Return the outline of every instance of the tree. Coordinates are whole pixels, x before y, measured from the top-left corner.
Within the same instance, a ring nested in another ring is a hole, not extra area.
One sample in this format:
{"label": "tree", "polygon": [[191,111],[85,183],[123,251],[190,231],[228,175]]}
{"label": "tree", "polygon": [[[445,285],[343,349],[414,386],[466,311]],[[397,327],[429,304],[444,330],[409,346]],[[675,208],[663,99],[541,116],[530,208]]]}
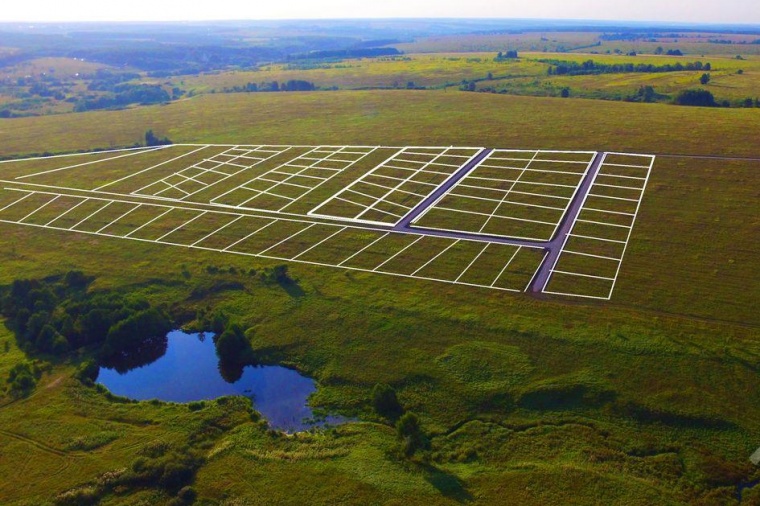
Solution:
{"label": "tree", "polygon": [[240,326],[236,324],[232,324],[218,337],[215,344],[217,354],[221,362],[233,364],[240,364],[246,362],[251,348],[249,342]]}
{"label": "tree", "polygon": [[376,384],[372,391],[372,399],[373,407],[376,413],[381,416],[392,420],[396,420],[403,414],[404,410],[397,397],[395,390],[390,386],[386,384]]}
{"label": "tree", "polygon": [[429,441],[422,430],[419,419],[415,413],[411,412],[407,412],[397,421],[396,426],[397,433],[403,444],[404,454],[408,456],[413,455],[418,450],[427,448]]}
{"label": "tree", "polygon": [[160,138],[155,135],[152,129],[150,129],[145,132],[145,145],[150,147],[151,146],[155,146],[168,145],[173,143],[167,138],[169,137]]}
{"label": "tree", "polygon": [[564,98],[568,98],[570,95],[570,89],[567,87],[566,87],[561,90],[561,97]]}
{"label": "tree", "polygon": [[704,73],[700,78],[700,82],[702,85],[706,85],[710,80],[710,74],[706,73]]}

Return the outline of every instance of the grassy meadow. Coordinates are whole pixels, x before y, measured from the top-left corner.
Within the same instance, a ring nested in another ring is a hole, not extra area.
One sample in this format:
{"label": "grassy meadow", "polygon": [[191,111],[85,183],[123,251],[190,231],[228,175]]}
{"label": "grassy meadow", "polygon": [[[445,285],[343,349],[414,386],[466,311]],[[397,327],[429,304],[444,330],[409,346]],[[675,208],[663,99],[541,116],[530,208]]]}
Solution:
{"label": "grassy meadow", "polygon": [[[658,153],[657,158],[611,302],[539,297],[296,264],[288,266],[297,290],[241,274],[275,263],[228,254],[0,224],[0,287],[20,278],[42,278],[77,268],[97,278],[91,289],[138,293],[171,313],[180,324],[192,324],[198,313],[220,308],[240,321],[259,361],[289,365],[319,381],[311,404],[356,419],[337,428],[288,436],[269,431],[245,401],[227,399],[206,402],[196,411],[182,404],[124,401],[73,378],[83,355],[24,357],[8,328],[0,327],[0,381],[21,360],[38,360],[42,370],[37,388],[27,398],[0,397],[0,503],[9,504],[98,504],[181,504],[177,491],[150,485],[112,486],[124,471],[173,454],[200,458],[192,483],[199,504],[739,504],[760,504],[760,488],[741,488],[760,479],[760,470],[747,459],[760,444],[760,332],[756,206],[760,109],[691,107],[461,92],[452,89],[206,94],[160,106],[0,120],[0,157],[124,146],[138,142],[148,128],[179,143],[272,144],[449,145]],[[387,73],[421,84],[455,80],[506,64],[445,56],[414,56],[411,60],[346,63],[357,67],[313,70],[352,83],[387,82]],[[394,427],[371,410],[371,390],[377,382],[394,386],[404,407],[418,414],[431,446],[412,457],[403,456]],[[273,70],[185,79],[185,85],[211,88],[251,80],[303,78],[313,71]],[[757,60],[712,59],[715,87],[725,78],[752,77]],[[610,85],[600,75],[585,87]],[[12,175],[0,163],[0,180]]]}

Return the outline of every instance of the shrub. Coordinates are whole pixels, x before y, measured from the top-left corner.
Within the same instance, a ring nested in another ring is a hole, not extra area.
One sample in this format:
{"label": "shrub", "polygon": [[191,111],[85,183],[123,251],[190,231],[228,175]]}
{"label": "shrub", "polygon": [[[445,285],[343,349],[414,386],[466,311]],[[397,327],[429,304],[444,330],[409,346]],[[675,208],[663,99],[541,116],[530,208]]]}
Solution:
{"label": "shrub", "polygon": [[386,384],[376,384],[372,391],[372,401],[373,407],[376,413],[381,416],[392,420],[396,420],[403,414],[404,410],[397,398],[395,390],[390,386]]}

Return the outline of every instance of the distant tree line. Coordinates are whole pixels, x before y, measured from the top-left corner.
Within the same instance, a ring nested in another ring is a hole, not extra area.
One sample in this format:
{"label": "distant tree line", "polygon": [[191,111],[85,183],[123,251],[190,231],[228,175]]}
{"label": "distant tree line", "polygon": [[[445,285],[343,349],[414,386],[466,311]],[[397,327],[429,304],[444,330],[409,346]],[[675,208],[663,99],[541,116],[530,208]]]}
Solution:
{"label": "distant tree line", "polygon": [[360,48],[333,50],[317,50],[306,53],[292,54],[287,57],[287,61],[301,59],[325,59],[332,58],[347,59],[373,57],[387,56],[391,56],[403,54],[398,49],[391,47],[375,47],[371,48]]}
{"label": "distant tree line", "polygon": [[243,86],[236,86],[229,88],[225,88],[224,91],[230,93],[253,92],[268,92],[291,91],[312,91],[317,89],[313,82],[302,80],[289,80],[282,83],[276,81],[257,83],[250,82]]}
{"label": "distant tree line", "polygon": [[77,102],[74,108],[74,112],[82,112],[90,110],[103,109],[122,107],[132,104],[148,105],[168,102],[172,99],[168,92],[159,85],[135,84],[123,83],[113,87],[113,95],[105,95],[83,99]]}
{"label": "distant tree line", "polygon": [[686,71],[710,71],[712,68],[710,63],[697,62],[682,64],[681,63],[660,65],[624,63],[618,64],[605,64],[588,60],[582,63],[551,59],[540,59],[536,61],[550,65],[547,71],[548,75],[587,75],[621,73],[656,73]]}

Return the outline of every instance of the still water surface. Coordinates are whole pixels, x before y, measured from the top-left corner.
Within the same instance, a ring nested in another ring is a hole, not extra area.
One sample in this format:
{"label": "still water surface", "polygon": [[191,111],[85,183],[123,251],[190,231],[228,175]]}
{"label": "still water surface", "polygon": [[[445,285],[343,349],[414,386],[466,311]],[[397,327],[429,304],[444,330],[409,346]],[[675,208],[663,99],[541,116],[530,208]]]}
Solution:
{"label": "still water surface", "polygon": [[[165,354],[151,363],[121,373],[113,369],[101,367],[97,382],[102,384],[114,394],[138,400],[158,399],[166,401],[183,402],[212,399],[228,395],[244,395],[253,399],[255,409],[260,412],[272,428],[293,432],[318,425],[312,421],[313,413],[307,403],[308,396],[316,390],[315,382],[310,378],[300,375],[297,371],[280,366],[246,366],[238,380],[231,382],[225,380],[219,368],[219,363],[211,335],[189,334],[179,331],[173,331],[168,334]],[[324,422],[335,424],[344,421],[338,417],[328,417]]]}

